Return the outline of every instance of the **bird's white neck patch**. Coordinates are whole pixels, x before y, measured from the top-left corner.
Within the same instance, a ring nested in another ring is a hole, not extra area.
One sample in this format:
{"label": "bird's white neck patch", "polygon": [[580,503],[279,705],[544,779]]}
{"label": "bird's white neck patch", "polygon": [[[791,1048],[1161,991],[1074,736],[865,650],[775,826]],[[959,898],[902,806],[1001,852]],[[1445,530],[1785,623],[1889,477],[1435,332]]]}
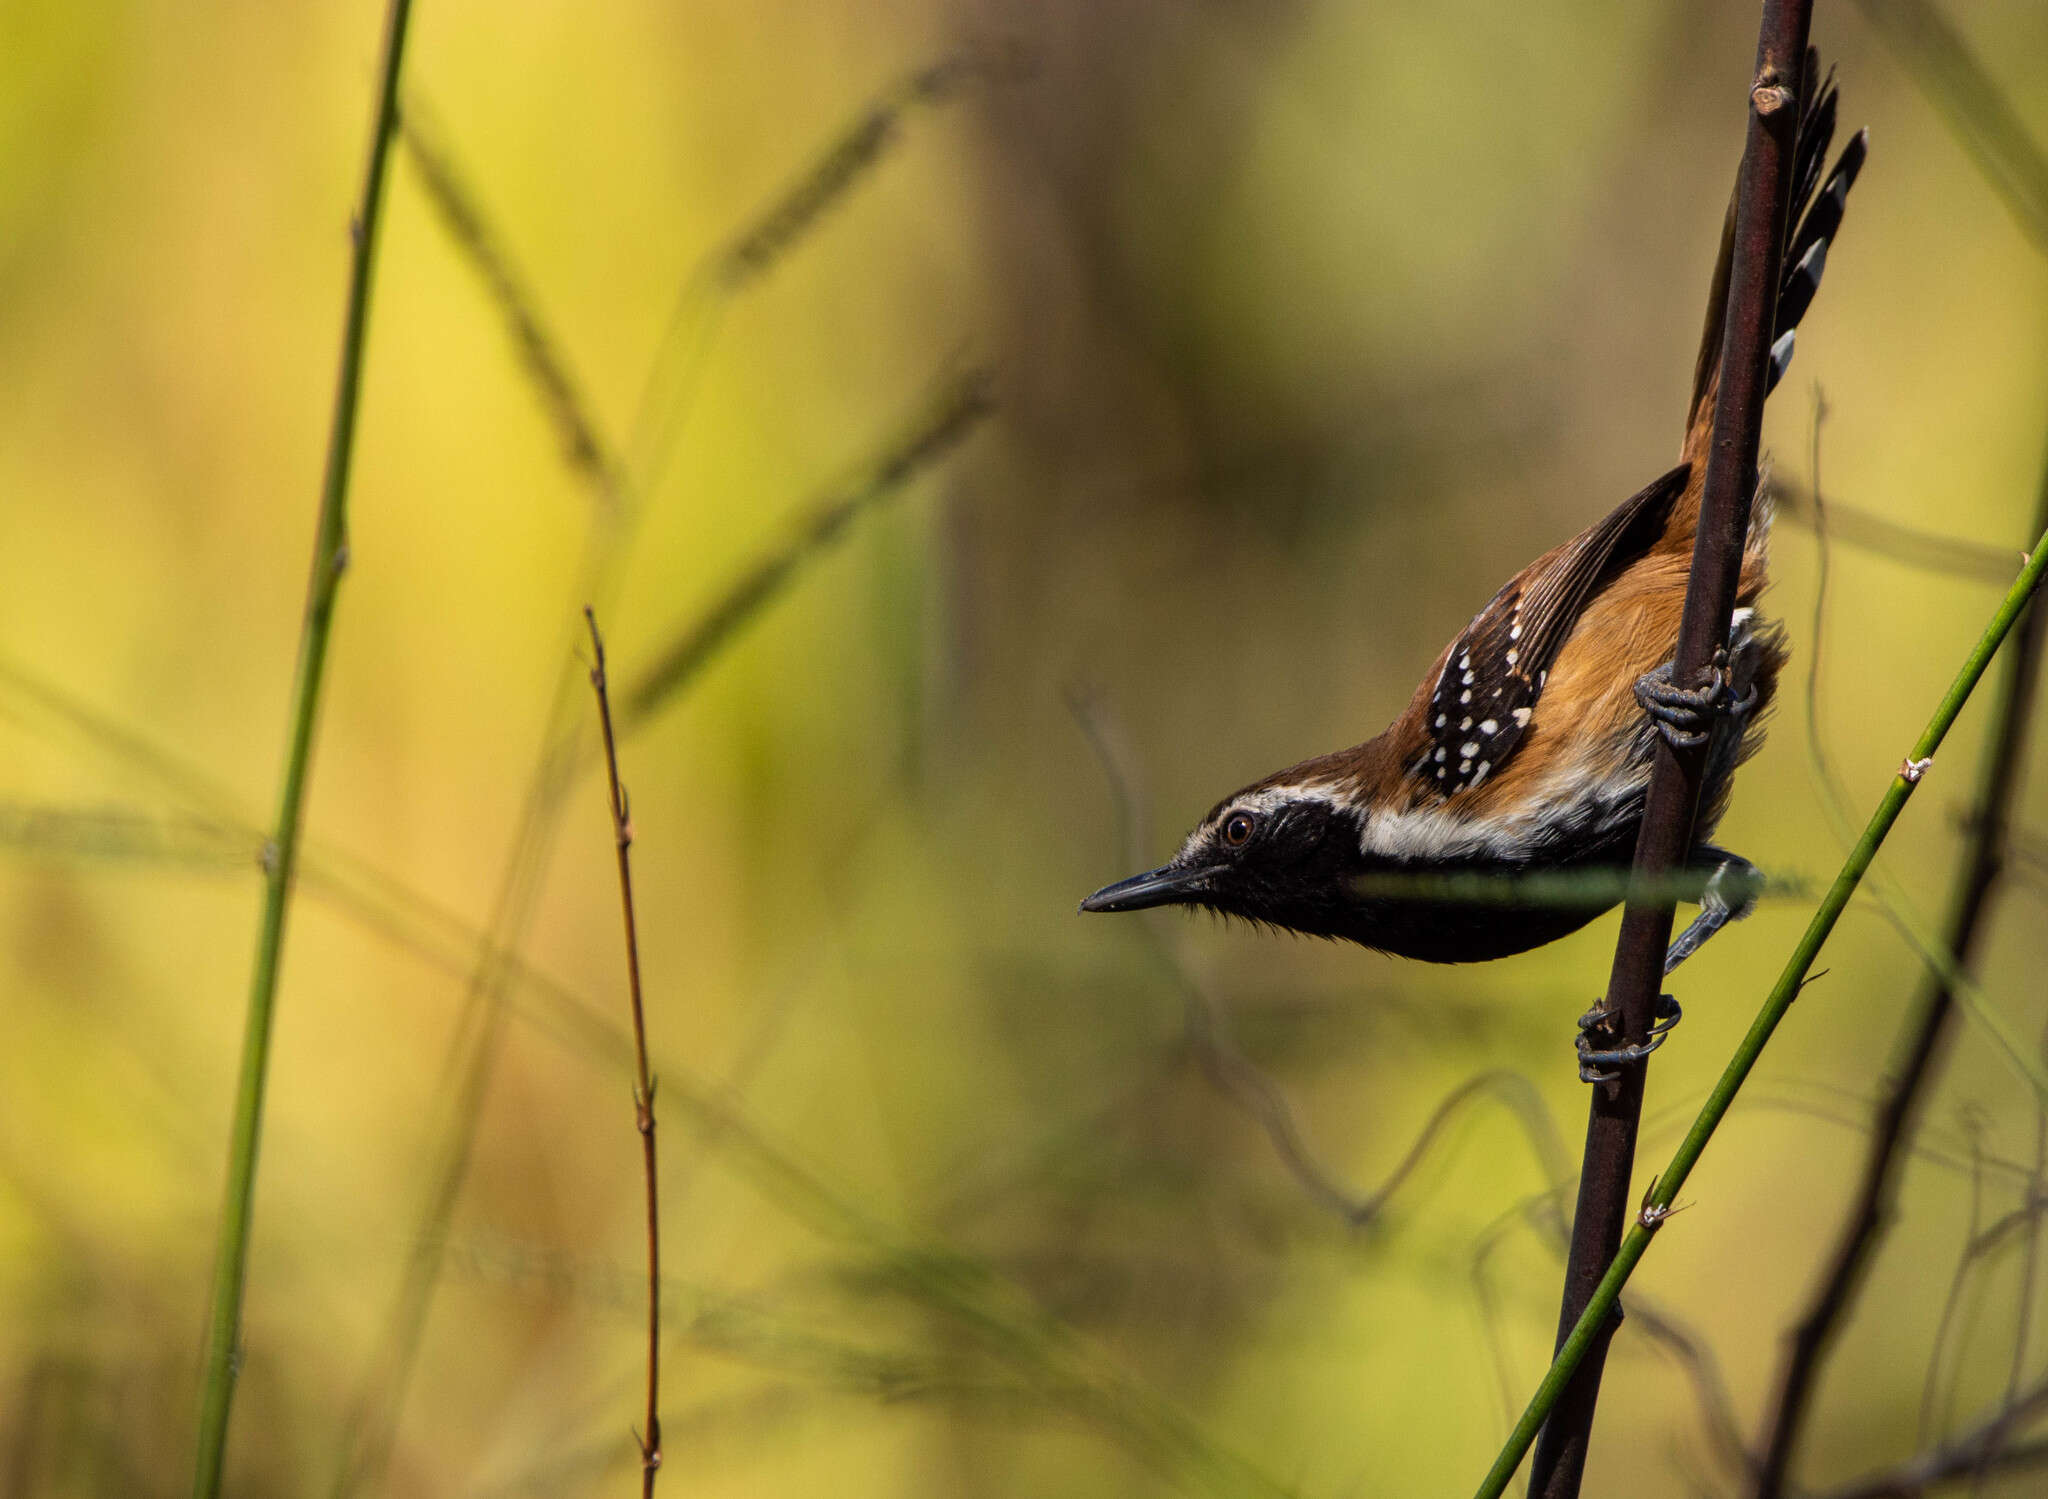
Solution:
{"label": "bird's white neck patch", "polygon": [[1370,857],[1429,862],[1442,860],[1487,859],[1515,862],[1537,855],[1566,828],[1603,835],[1638,813],[1648,777],[1648,760],[1625,775],[1602,775],[1577,765],[1554,772],[1541,793],[1519,810],[1478,820],[1462,815],[1455,805],[1367,811],[1361,836],[1361,850]]}
{"label": "bird's white neck patch", "polygon": [[1377,809],[1366,812],[1361,838],[1361,850],[1368,856],[1388,859],[1426,861],[1487,857],[1510,858],[1524,851],[1525,840],[1509,827],[1471,822],[1446,808]]}

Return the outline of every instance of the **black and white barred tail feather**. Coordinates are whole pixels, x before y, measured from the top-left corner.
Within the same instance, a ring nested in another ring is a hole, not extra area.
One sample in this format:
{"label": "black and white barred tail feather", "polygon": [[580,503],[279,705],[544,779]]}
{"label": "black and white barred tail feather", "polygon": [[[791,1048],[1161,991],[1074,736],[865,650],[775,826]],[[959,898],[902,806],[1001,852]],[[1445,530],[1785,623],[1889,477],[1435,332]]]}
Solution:
{"label": "black and white barred tail feather", "polygon": [[[1802,115],[1795,147],[1787,249],[1774,318],[1774,331],[1766,382],[1767,394],[1782,378],[1794,352],[1796,329],[1817,291],[1833,236],[1841,224],[1846,198],[1865,160],[1867,135],[1861,130],[1847,143],[1823,184],[1822,173],[1836,124],[1838,95],[1831,69],[1813,90]],[[1735,206],[1731,198],[1708,302],[1707,315],[1695,368],[1693,396],[1688,415],[1688,458],[1703,455],[1709,398],[1717,383],[1732,256]],[[1805,69],[1810,80],[1819,74],[1818,55],[1810,49]]]}
{"label": "black and white barred tail feather", "polygon": [[[1860,129],[1844,148],[1822,186],[1820,174],[1836,124],[1837,91],[1831,69],[1802,117],[1795,153],[1793,193],[1787,218],[1791,226],[1775,313],[1766,394],[1782,379],[1794,351],[1796,328],[1811,304],[1824,271],[1828,249],[1842,221],[1847,196],[1862,167],[1867,149],[1867,132]],[[1810,51],[1807,66],[1809,78],[1818,70],[1818,56]]]}

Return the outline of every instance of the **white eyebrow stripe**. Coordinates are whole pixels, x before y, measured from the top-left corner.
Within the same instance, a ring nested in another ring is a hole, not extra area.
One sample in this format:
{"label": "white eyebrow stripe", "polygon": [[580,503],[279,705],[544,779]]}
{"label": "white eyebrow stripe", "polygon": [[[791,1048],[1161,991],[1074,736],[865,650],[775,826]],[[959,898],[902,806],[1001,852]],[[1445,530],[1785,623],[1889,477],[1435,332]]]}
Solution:
{"label": "white eyebrow stripe", "polygon": [[1245,811],[1263,814],[1305,801],[1316,801],[1337,809],[1345,804],[1330,784],[1312,782],[1268,787],[1232,796],[1220,806],[1214,817],[1205,819],[1192,830],[1183,841],[1179,855],[1188,855],[1208,841],[1214,828],[1235,812]]}
{"label": "white eyebrow stripe", "polygon": [[1231,812],[1240,810],[1268,812],[1302,801],[1315,801],[1335,806],[1338,800],[1333,788],[1320,782],[1272,786],[1228,798],[1219,811],[1219,816],[1228,816]]}

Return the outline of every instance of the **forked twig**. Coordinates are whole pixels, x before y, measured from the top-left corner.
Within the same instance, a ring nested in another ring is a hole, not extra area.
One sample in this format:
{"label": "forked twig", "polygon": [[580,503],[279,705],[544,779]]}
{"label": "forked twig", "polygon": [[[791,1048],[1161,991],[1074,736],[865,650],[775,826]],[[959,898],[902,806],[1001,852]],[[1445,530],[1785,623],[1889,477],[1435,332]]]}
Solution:
{"label": "forked twig", "polygon": [[652,1499],[656,1474],[663,1460],[658,1405],[660,1332],[660,1253],[654,1085],[649,1066],[636,921],[630,869],[630,849],[633,837],[628,797],[620,778],[609,698],[604,647],[593,607],[583,609],[593,651],[590,679],[596,697],[609,787],[609,802],[620,888],[636,1066],[634,1097],[636,1127],[641,1139],[645,1190],[647,1249],[647,1357],[644,1425],[638,1435],[641,1457],[643,1499]]}

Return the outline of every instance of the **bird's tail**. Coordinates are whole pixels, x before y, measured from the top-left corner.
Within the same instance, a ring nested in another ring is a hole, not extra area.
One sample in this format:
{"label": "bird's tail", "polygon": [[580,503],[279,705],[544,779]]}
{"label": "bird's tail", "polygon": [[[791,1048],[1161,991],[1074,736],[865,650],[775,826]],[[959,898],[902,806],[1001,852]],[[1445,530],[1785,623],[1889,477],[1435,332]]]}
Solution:
{"label": "bird's tail", "polygon": [[[1830,244],[1841,222],[1846,200],[1866,157],[1867,132],[1859,130],[1843,149],[1823,184],[1821,173],[1836,125],[1837,91],[1831,68],[1805,106],[1796,140],[1792,196],[1788,210],[1790,230],[1776,305],[1765,394],[1781,380],[1793,354],[1796,328],[1809,307],[1820,282]],[[1697,364],[1682,458],[1697,465],[1705,461],[1718,385],[1733,244],[1735,208],[1731,200],[1724,228]],[[1819,76],[1818,53],[1809,49],[1805,69],[1809,80]]]}

